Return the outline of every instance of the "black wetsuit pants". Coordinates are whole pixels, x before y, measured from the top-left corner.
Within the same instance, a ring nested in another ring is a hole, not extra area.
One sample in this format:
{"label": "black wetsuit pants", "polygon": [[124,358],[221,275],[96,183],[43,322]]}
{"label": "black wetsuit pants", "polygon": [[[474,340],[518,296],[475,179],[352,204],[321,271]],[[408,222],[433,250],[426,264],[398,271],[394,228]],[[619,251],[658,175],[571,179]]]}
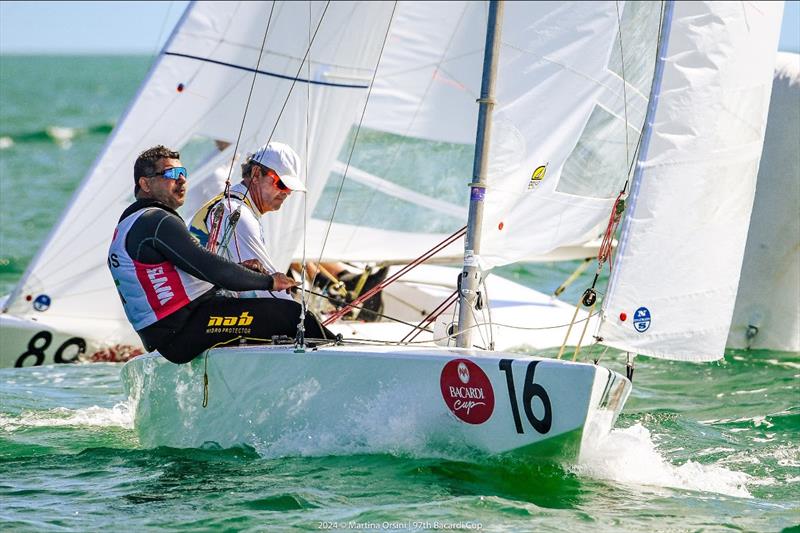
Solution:
{"label": "black wetsuit pants", "polygon": [[[296,337],[301,307],[296,301],[276,298],[235,298],[216,295],[198,304],[181,328],[158,344],[157,349],[165,358],[174,363],[180,364],[189,362],[205,350],[218,344],[233,341],[230,345],[238,345],[233,339],[242,338],[249,344],[270,341],[273,336],[284,335],[292,339]],[[307,312],[305,322],[305,338],[310,339],[330,339],[336,336],[321,325],[313,314]]]}

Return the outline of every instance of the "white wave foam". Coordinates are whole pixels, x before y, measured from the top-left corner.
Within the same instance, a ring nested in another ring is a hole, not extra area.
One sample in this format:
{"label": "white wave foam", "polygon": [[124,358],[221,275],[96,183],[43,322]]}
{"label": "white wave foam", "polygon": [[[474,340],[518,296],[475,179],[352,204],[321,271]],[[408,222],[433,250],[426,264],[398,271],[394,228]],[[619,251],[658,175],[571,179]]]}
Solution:
{"label": "white wave foam", "polygon": [[133,418],[127,402],[122,402],[109,409],[97,406],[74,410],[65,408],[57,408],[44,411],[25,411],[16,416],[0,414],[0,430],[11,432],[22,428],[35,427],[121,427],[127,429],[133,429]]}
{"label": "white wave foam", "polygon": [[[332,455],[348,455],[378,453],[388,453],[400,455],[440,456],[435,446],[431,448],[424,432],[420,430],[417,413],[410,411],[398,412],[394,399],[409,392],[396,383],[385,387],[377,397],[369,401],[357,401],[342,412],[341,418],[337,424],[329,420],[307,421],[281,433],[276,439],[268,442],[254,434],[250,437],[259,456],[270,458],[292,455],[309,456]],[[312,396],[319,384],[308,383],[294,389],[289,396],[292,401],[287,410],[290,415],[299,414],[303,400]]]}
{"label": "white wave foam", "polygon": [[607,437],[584,448],[578,465],[574,467],[577,472],[592,477],[621,483],[656,487],[673,488],[722,494],[732,496],[748,498],[752,497],[745,484],[753,482],[752,476],[716,465],[704,465],[690,460],[679,466],[671,464],[659,452],[648,430],[638,423],[628,428],[613,430]]}

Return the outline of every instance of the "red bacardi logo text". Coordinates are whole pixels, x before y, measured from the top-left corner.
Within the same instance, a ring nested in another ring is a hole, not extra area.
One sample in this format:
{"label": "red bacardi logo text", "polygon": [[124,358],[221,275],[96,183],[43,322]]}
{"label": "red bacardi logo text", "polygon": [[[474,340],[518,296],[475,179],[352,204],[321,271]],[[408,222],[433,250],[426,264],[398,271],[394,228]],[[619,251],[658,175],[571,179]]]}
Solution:
{"label": "red bacardi logo text", "polygon": [[444,400],[450,410],[462,421],[472,424],[482,424],[491,417],[494,407],[494,395],[490,380],[480,367],[466,359],[457,359],[449,362],[443,368],[440,379],[441,392]]}

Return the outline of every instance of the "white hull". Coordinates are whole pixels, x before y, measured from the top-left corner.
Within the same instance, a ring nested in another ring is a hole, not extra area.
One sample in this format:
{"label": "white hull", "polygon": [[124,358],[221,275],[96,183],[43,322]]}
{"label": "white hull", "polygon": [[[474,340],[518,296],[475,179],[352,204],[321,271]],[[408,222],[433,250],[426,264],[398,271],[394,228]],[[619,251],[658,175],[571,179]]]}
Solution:
{"label": "white hull", "polygon": [[91,321],[66,320],[61,322],[52,321],[45,316],[38,320],[28,317],[20,317],[0,312],[0,368],[23,367],[82,362],[122,362],[144,352],[139,341],[129,337],[125,342],[111,342],[99,338],[91,333]]}
{"label": "white hull", "polygon": [[153,353],[128,361],[121,372],[134,414],[135,427],[143,446],[201,447],[211,442],[223,447],[247,444],[268,455],[359,453],[403,453],[470,458],[515,453],[568,459],[576,457],[585,441],[610,430],[631,389],[629,380],[601,366],[499,353],[455,349],[339,346],[296,354],[292,347],[254,346],[211,350],[208,362],[208,407],[203,407],[204,360],[201,356],[188,365],[175,365]]}

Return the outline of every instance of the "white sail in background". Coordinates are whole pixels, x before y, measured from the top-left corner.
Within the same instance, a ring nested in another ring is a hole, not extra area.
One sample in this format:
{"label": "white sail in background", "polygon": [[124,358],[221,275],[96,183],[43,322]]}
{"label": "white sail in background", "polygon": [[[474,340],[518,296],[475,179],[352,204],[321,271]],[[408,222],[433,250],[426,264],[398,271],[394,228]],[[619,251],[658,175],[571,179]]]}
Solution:
{"label": "white sail in background", "polygon": [[669,26],[668,40],[649,145],[644,141],[613,271],[604,305],[604,317],[598,333],[605,345],[654,357],[698,361],[722,358],[734,306],[765,130],[783,3],[676,2]]}
{"label": "white sail in background", "polygon": [[[204,184],[192,181],[194,168],[187,152],[200,136],[214,152],[212,139],[236,142],[257,64],[258,72],[238,152],[251,152],[268,140],[276,124],[272,138],[292,145],[307,164],[308,202],[312,208],[322,188],[316,184],[326,178],[352,125],[359,117],[392,13],[392,4],[376,2],[276,2],[271,16],[272,2],[197,2],[189,6],[127,112],[7,304],[9,312],[19,317],[37,315],[27,296],[48,295],[52,303],[46,313],[48,323],[58,327],[60,319],[70,321],[67,330],[98,338],[119,338],[132,335],[105,264],[110,235],[121,213],[133,200],[133,163],[139,152],[158,144],[185,151],[184,162],[190,169],[190,189]],[[303,199],[299,194],[292,197],[266,231],[275,262],[287,264],[302,233]],[[303,61],[310,38],[317,32],[309,54],[310,68]],[[269,19],[269,30],[260,63],[258,58]],[[239,160],[233,170],[232,182],[240,180]]]}
{"label": "white sail in background", "polygon": [[760,169],[735,308],[727,344],[728,348],[748,348],[800,352],[800,54],[783,52],[778,54]]}

